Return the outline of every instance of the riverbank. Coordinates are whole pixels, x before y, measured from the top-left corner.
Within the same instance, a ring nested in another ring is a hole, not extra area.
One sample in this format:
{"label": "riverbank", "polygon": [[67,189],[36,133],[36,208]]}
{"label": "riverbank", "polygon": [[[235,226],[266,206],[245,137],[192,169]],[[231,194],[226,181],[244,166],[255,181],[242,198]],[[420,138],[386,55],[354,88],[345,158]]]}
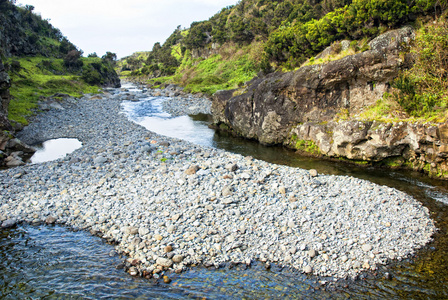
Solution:
{"label": "riverbank", "polygon": [[427,209],[410,197],[393,189],[350,177],[317,175],[305,170],[275,165],[215,149],[202,147],[183,141],[157,135],[129,121],[121,111],[121,101],[146,97],[145,93],[110,91],[102,97],[84,97],[76,103],[62,103],[64,110],[52,110],[38,115],[19,137],[29,144],[51,138],[71,137],[80,139],[84,146],[61,160],[2,171],[0,190],[3,196],[0,208],[0,216],[4,226],[22,221],[38,224],[43,222],[58,223],[87,230],[117,243],[117,250],[128,255],[133,266],[129,270],[130,274],[149,276],[166,269],[179,272],[191,265],[219,266],[227,262],[250,264],[256,260],[269,264],[288,266],[307,273],[341,278],[354,276],[362,270],[372,270],[391,259],[403,259],[430,241],[435,228]]}

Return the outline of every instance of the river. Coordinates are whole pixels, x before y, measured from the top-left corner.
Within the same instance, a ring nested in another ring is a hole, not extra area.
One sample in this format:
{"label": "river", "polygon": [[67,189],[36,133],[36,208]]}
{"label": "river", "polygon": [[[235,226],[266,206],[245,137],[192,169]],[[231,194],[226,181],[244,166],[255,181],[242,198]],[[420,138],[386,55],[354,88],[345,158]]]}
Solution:
{"label": "river", "polygon": [[207,115],[172,117],[161,110],[163,98],[144,98],[138,102],[125,102],[122,107],[132,120],[160,134],[183,139],[206,146],[219,148],[275,163],[308,169],[315,169],[322,173],[354,176],[399,189],[413,196],[429,208],[439,229],[434,241],[411,259],[380,267],[378,271],[361,274],[357,280],[340,280],[336,282],[331,278],[316,278],[273,267],[268,271],[258,263],[249,269],[227,268],[212,271],[198,266],[184,273],[171,275],[172,282],[168,284],[129,276],[120,268],[121,258],[111,254],[113,247],[86,232],[75,232],[63,227],[34,226],[24,225],[12,230],[2,230],[0,236],[0,297],[7,299],[29,298],[62,299],[98,299],[102,298],[137,299],[159,298],[164,299],[198,298],[215,299],[229,298],[234,299],[248,298],[317,299],[423,299],[448,298],[448,183],[441,181],[433,180],[414,172],[359,167],[340,162],[334,162],[298,156],[293,152],[280,147],[266,147],[254,142],[230,136],[207,128],[211,118]]}

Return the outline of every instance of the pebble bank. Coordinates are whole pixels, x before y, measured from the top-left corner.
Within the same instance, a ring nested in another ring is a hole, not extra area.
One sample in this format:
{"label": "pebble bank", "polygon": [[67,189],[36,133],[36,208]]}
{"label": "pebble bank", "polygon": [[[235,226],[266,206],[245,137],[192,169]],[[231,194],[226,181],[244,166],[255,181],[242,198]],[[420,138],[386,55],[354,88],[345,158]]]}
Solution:
{"label": "pebble bank", "polygon": [[[378,265],[409,256],[429,242],[436,229],[427,209],[411,197],[394,189],[351,177],[321,175],[316,172],[272,164],[217,149],[203,147],[180,140],[157,135],[130,121],[122,112],[121,101],[147,97],[150,92],[128,92],[117,89],[110,89],[102,95],[90,96],[63,102],[60,107],[39,114],[18,138],[30,144],[56,138],[77,138],[83,143],[83,147],[57,161],[24,166],[0,171],[0,224],[6,228],[19,222],[61,224],[89,231],[116,243],[116,252],[128,255],[128,272],[133,275],[158,278],[166,271],[181,272],[191,265],[218,266],[228,263],[239,263],[249,266],[255,261],[289,267],[305,273],[340,278],[354,277],[362,270],[375,270]],[[193,106],[201,106],[193,100]]]}

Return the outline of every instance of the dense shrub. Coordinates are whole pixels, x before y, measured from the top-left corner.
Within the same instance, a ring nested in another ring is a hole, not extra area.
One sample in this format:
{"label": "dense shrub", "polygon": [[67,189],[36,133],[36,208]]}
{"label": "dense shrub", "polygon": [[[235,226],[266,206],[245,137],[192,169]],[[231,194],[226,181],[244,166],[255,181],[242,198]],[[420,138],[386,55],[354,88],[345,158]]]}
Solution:
{"label": "dense shrub", "polygon": [[76,70],[80,69],[83,65],[83,63],[81,59],[82,52],[81,52],[77,50],[70,50],[64,58],[64,65],[70,70]]}
{"label": "dense shrub", "polygon": [[448,26],[445,18],[441,18],[438,22],[428,24],[419,30],[415,39],[412,52],[415,58],[415,65],[409,70],[404,72],[400,77],[395,80],[394,85],[396,92],[392,95],[395,99],[410,116],[421,116],[437,108],[443,110],[447,109],[448,103]]}
{"label": "dense shrub", "polygon": [[288,68],[293,68],[301,64],[308,58],[316,54],[336,40],[345,39],[359,39],[363,37],[371,37],[376,35],[389,28],[397,27],[414,20],[416,14],[423,13],[431,8],[430,3],[435,4],[437,0],[422,1],[422,0],[411,2],[407,0],[388,1],[378,0],[354,0],[351,4],[328,13],[320,19],[314,19],[304,23],[298,22],[290,24],[286,24],[271,34],[265,48],[266,53],[269,60],[284,65]]}

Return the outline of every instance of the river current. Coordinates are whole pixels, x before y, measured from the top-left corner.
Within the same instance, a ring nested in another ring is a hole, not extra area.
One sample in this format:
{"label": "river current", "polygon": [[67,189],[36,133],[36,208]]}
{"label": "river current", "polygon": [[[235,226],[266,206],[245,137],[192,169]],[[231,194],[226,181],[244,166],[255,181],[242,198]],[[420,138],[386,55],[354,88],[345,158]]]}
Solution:
{"label": "river current", "polygon": [[267,271],[260,263],[245,270],[237,267],[214,270],[198,267],[181,274],[171,274],[171,284],[132,277],[119,268],[123,259],[113,254],[113,247],[100,239],[82,231],[75,232],[63,227],[21,225],[19,228],[0,231],[0,298],[9,299],[27,298],[32,299],[181,299],[185,298],[228,299],[428,299],[448,299],[448,183],[434,180],[414,172],[367,168],[299,156],[293,152],[280,147],[266,147],[253,142],[209,129],[210,117],[206,115],[174,117],[162,111],[162,98],[149,97],[138,102],[124,102],[123,109],[130,119],[157,133],[186,140],[209,147],[215,147],[274,163],[315,170],[321,173],[353,176],[399,189],[411,195],[428,207],[439,229],[434,241],[411,259],[393,262],[387,266],[380,267],[378,271],[361,274],[357,280],[341,280],[336,282],[331,278],[316,278],[273,267]]}

